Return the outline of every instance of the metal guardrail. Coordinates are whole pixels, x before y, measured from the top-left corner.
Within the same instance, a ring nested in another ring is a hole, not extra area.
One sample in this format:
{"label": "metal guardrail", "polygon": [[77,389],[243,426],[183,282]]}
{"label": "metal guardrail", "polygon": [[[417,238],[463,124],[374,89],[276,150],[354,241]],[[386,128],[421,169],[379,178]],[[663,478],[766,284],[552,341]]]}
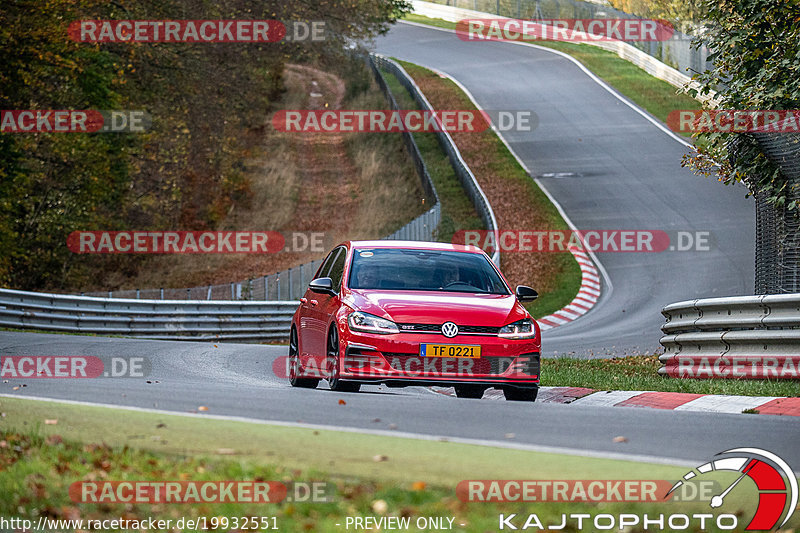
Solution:
{"label": "metal guardrail", "polygon": [[30,292],[6,289],[0,289],[0,327],[47,330],[56,332],[119,335],[136,338],[182,340],[254,341],[283,340],[288,336],[291,318],[299,302],[277,302],[149,300],[115,299]]}
{"label": "metal guardrail", "polygon": [[279,272],[256,278],[222,284],[184,288],[137,289],[81,293],[81,296],[104,298],[147,300],[193,300],[222,301],[226,300],[281,301],[295,300],[302,295],[314,274],[322,263],[322,259],[299,265]]}
{"label": "metal guardrail", "polygon": [[659,370],[659,374],[682,378],[759,378],[800,379],[800,294],[782,294],[701,299],[673,303],[663,308],[662,313],[667,321],[661,328],[665,335],[660,340],[666,351],[659,359],[664,364]]}
{"label": "metal guardrail", "polygon": [[[485,194],[469,168],[464,161],[450,134],[446,131],[437,131],[436,135],[440,145],[447,155],[461,184],[475,207],[487,230],[495,232],[495,243],[499,240],[497,220]],[[410,75],[396,62],[379,54],[370,54],[377,67],[384,69],[393,74],[409,92],[422,110],[433,113],[434,109]],[[500,263],[500,255],[498,250],[492,254],[492,261],[499,267]]]}

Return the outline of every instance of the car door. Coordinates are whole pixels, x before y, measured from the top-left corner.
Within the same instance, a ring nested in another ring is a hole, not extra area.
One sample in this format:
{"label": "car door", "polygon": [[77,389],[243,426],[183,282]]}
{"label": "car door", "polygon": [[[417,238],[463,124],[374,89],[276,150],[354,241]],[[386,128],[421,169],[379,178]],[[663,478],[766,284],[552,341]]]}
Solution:
{"label": "car door", "polygon": [[[299,323],[300,330],[299,349],[304,366],[308,367],[313,366],[319,369],[319,364],[324,363],[324,359],[320,360],[319,356],[325,353],[325,329],[326,325],[322,320],[322,316],[318,311],[319,300],[320,294],[307,289],[301,301]],[[341,248],[336,248],[329,253],[314,278],[328,277],[332,263],[339,254]]]}
{"label": "car door", "polygon": [[[304,336],[305,345],[302,349],[318,364],[324,364],[324,358],[326,354],[328,325],[329,317],[331,313],[331,306],[335,306],[338,301],[338,296],[325,293],[314,292],[308,289],[305,296],[306,302],[300,304],[305,306],[304,314],[306,318],[304,326],[301,322],[301,327],[305,327]],[[337,283],[332,274],[341,264],[342,272],[347,250],[343,247],[338,247],[330,253],[317,277],[332,277],[337,294],[339,290]],[[339,274],[339,284],[341,281],[341,274]]]}
{"label": "car door", "polygon": [[332,263],[328,275],[332,280],[332,284],[335,294],[319,294],[317,310],[320,315],[320,319],[325,326],[325,331],[323,339],[323,349],[326,354],[328,342],[327,335],[330,325],[340,305],[340,297],[342,282],[347,256],[347,247],[342,247],[340,252],[336,257]]}

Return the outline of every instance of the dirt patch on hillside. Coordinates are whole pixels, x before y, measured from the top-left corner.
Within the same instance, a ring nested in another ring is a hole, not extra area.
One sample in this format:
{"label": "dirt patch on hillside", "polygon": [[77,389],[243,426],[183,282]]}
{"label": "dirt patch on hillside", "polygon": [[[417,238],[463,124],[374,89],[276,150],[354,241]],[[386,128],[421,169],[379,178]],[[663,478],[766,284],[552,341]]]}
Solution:
{"label": "dirt patch on hillside", "polygon": [[[252,139],[253,149],[241,165],[249,183],[251,195],[248,208],[229,212],[221,229],[243,231],[279,231],[287,236],[287,247],[294,232],[320,232],[325,234],[323,251],[286,251],[270,254],[188,255],[170,255],[154,257],[135,280],[120,280],[116,288],[187,287],[226,283],[259,277],[322,258],[332,246],[346,239],[379,238],[389,234],[424,211],[424,199],[415,170],[398,134],[349,134],[320,132],[287,133],[275,130],[269,116],[262,127],[242,133]],[[387,102],[376,86],[366,93],[347,100],[345,81],[334,74],[305,65],[287,65],[284,78],[286,91],[281,109],[384,108]]]}

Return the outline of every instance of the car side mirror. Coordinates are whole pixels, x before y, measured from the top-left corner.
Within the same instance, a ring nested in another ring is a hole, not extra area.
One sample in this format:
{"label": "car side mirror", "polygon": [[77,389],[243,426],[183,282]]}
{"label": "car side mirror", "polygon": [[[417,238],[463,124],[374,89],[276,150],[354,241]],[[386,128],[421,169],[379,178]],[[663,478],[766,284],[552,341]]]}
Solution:
{"label": "car side mirror", "polygon": [[309,289],[314,292],[319,293],[326,293],[333,294],[333,283],[331,277],[322,277],[312,280],[309,284]]}
{"label": "car side mirror", "polygon": [[524,285],[520,285],[516,287],[515,294],[517,298],[520,302],[530,302],[536,300],[538,297],[538,292],[532,288]]}

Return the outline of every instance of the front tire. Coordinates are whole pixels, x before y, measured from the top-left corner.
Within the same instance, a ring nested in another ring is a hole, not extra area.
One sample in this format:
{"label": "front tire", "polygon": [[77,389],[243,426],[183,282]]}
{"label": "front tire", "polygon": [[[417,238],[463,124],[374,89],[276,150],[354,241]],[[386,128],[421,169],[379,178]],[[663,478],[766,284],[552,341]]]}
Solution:
{"label": "front tire", "polygon": [[335,326],[331,330],[328,339],[327,357],[329,374],[328,381],[330,389],[336,392],[359,392],[361,384],[356,382],[341,381],[340,376],[340,348],[338,332]]}
{"label": "front tire", "polygon": [[313,389],[317,387],[320,380],[311,378],[302,378],[298,377],[299,371],[299,349],[297,333],[293,327],[290,334],[289,355],[289,380],[292,387]]}
{"label": "front tire", "polygon": [[508,387],[503,389],[504,394],[506,401],[527,401],[534,402],[538,395],[538,387],[534,388],[526,388]]}

